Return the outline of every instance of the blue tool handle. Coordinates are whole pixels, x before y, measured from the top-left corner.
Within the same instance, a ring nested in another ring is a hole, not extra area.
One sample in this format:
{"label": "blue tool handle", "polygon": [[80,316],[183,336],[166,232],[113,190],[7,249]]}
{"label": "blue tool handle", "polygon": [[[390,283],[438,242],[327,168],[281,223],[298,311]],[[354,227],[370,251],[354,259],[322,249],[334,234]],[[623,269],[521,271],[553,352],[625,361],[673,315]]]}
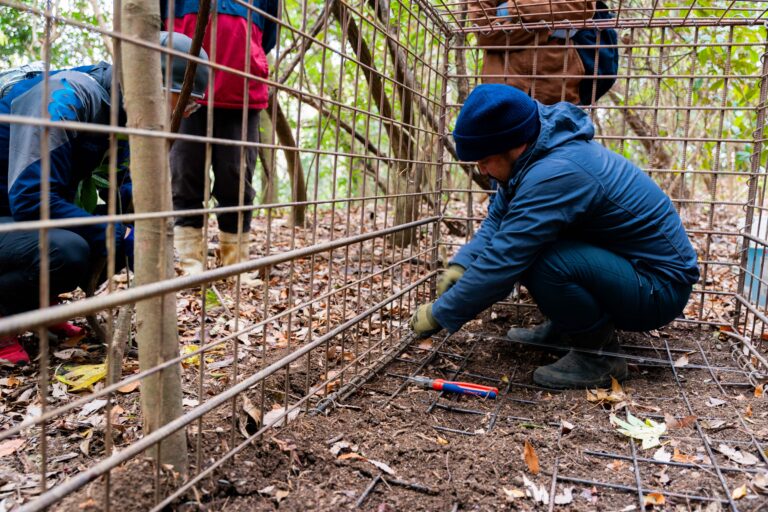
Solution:
{"label": "blue tool handle", "polygon": [[468,388],[455,383],[447,382],[443,382],[442,388],[444,391],[462,394],[472,395],[481,397],[486,398],[495,399],[497,394],[493,391],[480,390]]}

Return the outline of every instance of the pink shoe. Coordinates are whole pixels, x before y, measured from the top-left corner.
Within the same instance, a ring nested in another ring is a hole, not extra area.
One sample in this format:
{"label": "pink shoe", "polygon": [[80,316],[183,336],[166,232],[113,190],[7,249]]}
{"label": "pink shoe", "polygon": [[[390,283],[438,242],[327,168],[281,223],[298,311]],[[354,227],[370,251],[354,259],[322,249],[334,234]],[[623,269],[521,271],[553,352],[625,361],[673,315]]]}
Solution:
{"label": "pink shoe", "polygon": [[48,327],[49,332],[53,334],[62,341],[75,337],[85,335],[85,330],[69,322],[60,322],[62,323],[55,324]]}
{"label": "pink shoe", "polygon": [[30,363],[30,359],[29,356],[24,349],[16,336],[0,336],[0,365],[11,366],[24,366]]}

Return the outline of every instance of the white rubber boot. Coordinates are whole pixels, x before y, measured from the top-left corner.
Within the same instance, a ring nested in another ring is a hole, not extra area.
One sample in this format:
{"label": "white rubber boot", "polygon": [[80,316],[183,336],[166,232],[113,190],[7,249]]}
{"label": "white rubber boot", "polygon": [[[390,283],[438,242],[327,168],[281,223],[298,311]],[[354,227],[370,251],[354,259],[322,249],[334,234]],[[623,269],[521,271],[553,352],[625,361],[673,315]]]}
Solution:
{"label": "white rubber boot", "polygon": [[[219,235],[220,245],[220,250],[222,266],[227,266],[250,260],[249,251],[250,244],[249,237],[249,233],[245,232],[238,237],[237,233],[231,233],[220,231]],[[241,285],[246,286],[258,286],[263,282],[245,273],[241,275]]]}
{"label": "white rubber boot", "polygon": [[201,273],[205,270],[205,245],[203,242],[203,234],[202,229],[198,228],[183,226],[174,226],[174,247],[179,254],[180,266],[184,273],[190,275]]}

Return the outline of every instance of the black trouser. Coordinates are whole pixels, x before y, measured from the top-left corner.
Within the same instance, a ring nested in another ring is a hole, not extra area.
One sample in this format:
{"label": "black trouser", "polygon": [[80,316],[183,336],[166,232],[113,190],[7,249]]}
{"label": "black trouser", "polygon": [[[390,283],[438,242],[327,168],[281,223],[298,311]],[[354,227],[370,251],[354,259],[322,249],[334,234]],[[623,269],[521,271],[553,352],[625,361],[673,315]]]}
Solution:
{"label": "black trouser", "polygon": [[[7,315],[35,309],[39,307],[39,279],[40,265],[39,232],[20,232],[0,233],[0,314]],[[55,298],[58,294],[73,290],[81,283],[88,279],[90,267],[90,249],[88,243],[81,237],[73,232],[61,229],[48,230],[50,283],[49,288],[51,298]],[[10,218],[0,218],[0,223],[12,222]]]}
{"label": "black trouser", "polygon": [[[214,177],[212,191],[212,195],[220,207],[240,206],[240,175],[241,149],[245,160],[243,205],[252,205],[255,193],[251,183],[257,154],[256,148],[227,145],[213,144],[211,161]],[[177,140],[173,145],[170,155],[170,162],[172,178],[173,205],[175,210],[200,209],[203,205],[205,194],[205,143]],[[213,138],[242,140],[242,109],[232,109],[214,108],[213,123]],[[194,135],[206,135],[207,108],[203,107],[189,118],[181,120],[180,133]],[[220,230],[230,233],[238,233],[237,213],[226,213],[217,216]],[[255,143],[258,139],[258,110],[249,110],[247,116],[247,141]],[[178,217],[175,225],[203,228],[203,215]],[[242,212],[242,231],[248,233],[251,219],[251,211]]]}
{"label": "black trouser", "polygon": [[691,293],[692,285],[677,283],[668,278],[646,272],[639,272],[627,259],[612,252],[580,241],[558,241],[542,253],[521,280],[534,298],[540,309],[562,331],[568,333],[591,332],[610,320],[617,328],[628,331],[646,331],[664,326],[682,313]]}

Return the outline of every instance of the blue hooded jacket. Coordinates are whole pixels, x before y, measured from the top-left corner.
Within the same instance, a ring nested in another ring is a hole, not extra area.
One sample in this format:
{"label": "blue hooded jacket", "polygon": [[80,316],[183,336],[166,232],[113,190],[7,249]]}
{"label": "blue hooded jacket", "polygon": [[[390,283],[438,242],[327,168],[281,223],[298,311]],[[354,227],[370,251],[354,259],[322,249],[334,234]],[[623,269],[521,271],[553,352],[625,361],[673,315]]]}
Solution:
{"label": "blue hooded jacket", "polygon": [[[49,97],[47,101],[43,98],[42,76],[24,80],[16,84],[0,102],[0,114],[9,114],[27,117],[40,117],[41,107],[45,105],[52,121],[77,121],[87,123],[108,125],[110,121],[112,66],[103,62],[98,64],[51,72],[49,80]],[[40,215],[42,165],[40,151],[40,141],[45,132],[41,125],[0,123],[0,216],[11,216],[17,221],[37,220]],[[79,184],[104,162],[109,146],[109,134],[81,131],[53,127],[48,130],[48,147],[50,155],[50,217],[55,219],[92,216],[74,203]],[[94,254],[106,254],[106,223],[66,228],[84,237]],[[121,203],[127,205],[131,200],[132,189],[126,163],[129,157],[128,141],[118,141],[118,157],[121,167],[118,175]],[[116,248],[121,249],[125,228],[119,222],[115,227]],[[119,115],[121,125],[125,125],[125,114],[121,107]]]}
{"label": "blue hooded jacket", "polygon": [[629,161],[594,141],[594,128],[585,111],[567,102],[550,106],[538,105],[541,128],[539,136],[514,164],[509,182],[498,188],[481,227],[470,242],[462,248],[451,262],[467,269],[461,279],[434,303],[432,313],[436,321],[450,332],[455,332],[479,313],[509,295],[515,284],[543,251],[558,239],[577,239],[609,250],[627,259],[638,271],[676,282],[693,285],[698,279],[697,257],[672,202],[654,181]]}

